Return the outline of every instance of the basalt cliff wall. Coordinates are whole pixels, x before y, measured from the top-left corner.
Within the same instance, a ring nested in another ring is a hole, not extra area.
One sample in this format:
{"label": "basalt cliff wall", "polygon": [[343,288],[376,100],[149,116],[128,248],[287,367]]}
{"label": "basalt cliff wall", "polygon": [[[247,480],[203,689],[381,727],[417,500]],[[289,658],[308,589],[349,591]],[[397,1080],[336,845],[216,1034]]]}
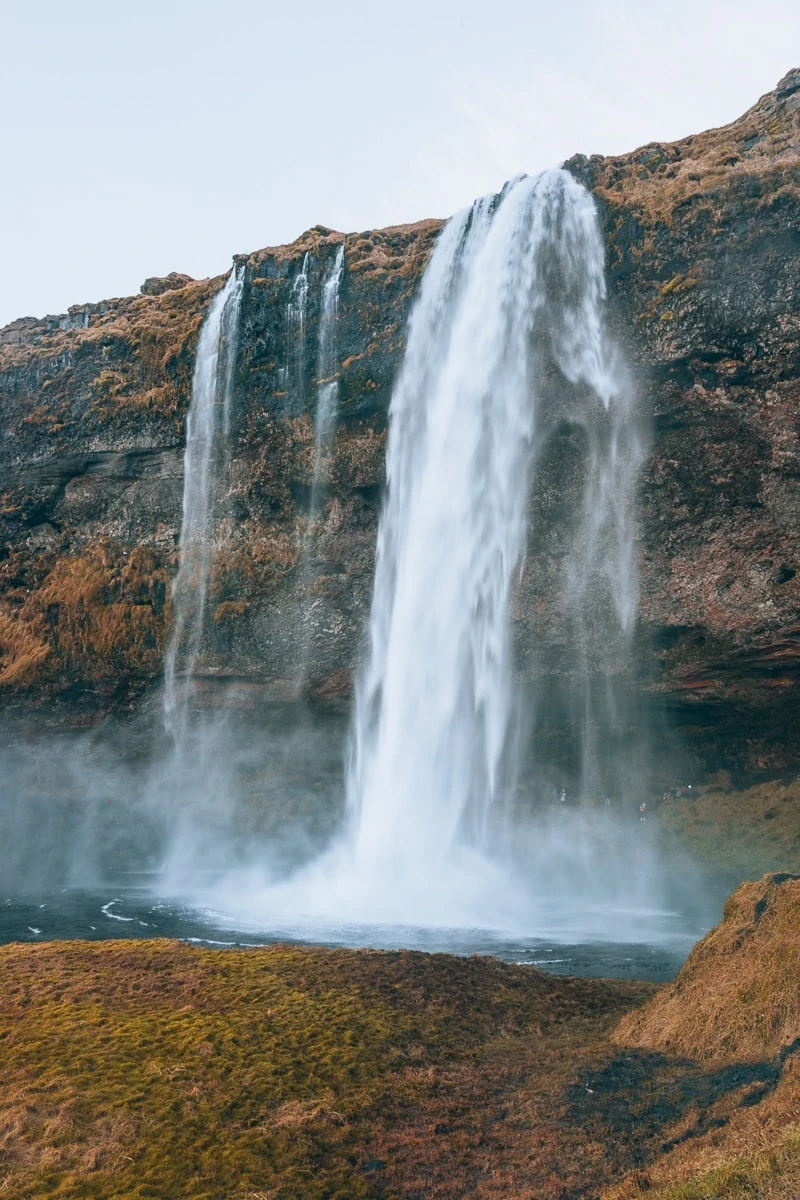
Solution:
{"label": "basalt cliff wall", "polygon": [[[614,158],[576,156],[565,165],[596,197],[606,239],[611,325],[635,378],[650,444],[640,489],[640,610],[631,677],[634,697],[657,702],[707,764],[771,771],[800,761],[800,533],[800,71],[793,71],[741,119],[721,129]],[[245,268],[230,467],[217,522],[207,638],[197,671],[211,698],[223,682],[239,699],[347,698],[363,644],[382,491],[389,398],[403,352],[406,320],[441,222],[435,221],[347,236],[316,226],[291,245],[239,257]],[[198,281],[175,275],[147,282],[138,296],[72,308],[66,316],[18,320],[0,331],[0,691],[4,709],[81,722],[136,706],[160,684],[181,513],[184,433],[198,328],[221,279]],[[557,678],[565,654],[560,592],[570,516],[580,502],[581,439],[566,418],[555,426],[532,499],[529,551],[513,610],[522,681],[543,670]],[[342,240],[346,251],[337,328],[341,416],[319,517],[310,528],[318,333],[323,278]],[[286,313],[305,255],[308,263],[308,306],[302,340]]]}

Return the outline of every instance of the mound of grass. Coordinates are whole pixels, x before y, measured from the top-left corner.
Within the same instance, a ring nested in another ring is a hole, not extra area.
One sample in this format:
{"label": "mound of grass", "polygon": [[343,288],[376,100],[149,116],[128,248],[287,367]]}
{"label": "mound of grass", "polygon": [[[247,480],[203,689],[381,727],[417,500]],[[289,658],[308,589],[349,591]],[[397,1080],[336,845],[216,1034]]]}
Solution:
{"label": "mound of grass", "polygon": [[706,1061],[755,1061],[774,1057],[800,1038],[800,878],[770,874],[757,883],[744,883],[727,901],[723,921],[696,946],[674,981],[661,990],[647,1006],[623,1018],[614,1036],[619,1044],[679,1053]]}
{"label": "mound of grass", "polygon": [[0,1195],[20,1200],[57,1196],[66,1200],[391,1200],[402,1197],[430,1200],[573,1200],[593,1196],[630,1200],[646,1195],[671,1200],[797,1197],[800,1137],[800,1050],[798,1014],[800,880],[772,877],[743,887],[730,899],[723,923],[699,945],[676,980],[661,990],[644,983],[549,977],[529,967],[440,955],[280,946],[242,951],[210,951],[168,941],[12,945],[0,948]]}
{"label": "mound of grass", "polygon": [[621,1187],[616,1187],[603,1193],[604,1200],[640,1200],[643,1196],[650,1200],[796,1200],[800,1195],[800,1126],[796,1125],[782,1137],[774,1148],[737,1155],[719,1164],[698,1170],[687,1179],[657,1182],[645,1173],[638,1173],[638,1183],[634,1178]]}
{"label": "mound of grass", "polygon": [[728,900],[723,921],[699,943],[676,978],[640,1009],[625,1015],[612,1036],[618,1045],[693,1057],[728,1071],[740,1084],[716,1098],[697,1121],[674,1127],[661,1157],[604,1193],[608,1200],[717,1200],[790,1200],[800,1197],[800,878],[772,874],[756,883],[745,883]]}

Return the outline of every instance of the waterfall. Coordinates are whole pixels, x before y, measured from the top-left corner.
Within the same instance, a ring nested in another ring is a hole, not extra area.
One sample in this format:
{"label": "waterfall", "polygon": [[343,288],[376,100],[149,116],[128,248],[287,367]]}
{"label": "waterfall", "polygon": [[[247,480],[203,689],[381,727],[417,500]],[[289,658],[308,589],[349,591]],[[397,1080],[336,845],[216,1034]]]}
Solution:
{"label": "waterfall", "polygon": [[[628,732],[632,716],[626,685],[638,600],[638,576],[635,558],[635,512],[636,486],[647,447],[635,405],[635,396],[621,364],[615,362],[616,382],[614,401],[606,412],[575,414],[587,443],[583,507],[566,564],[563,599],[567,651],[563,661],[563,678],[573,696],[560,712],[571,712],[578,733],[573,783],[582,799],[612,794],[619,800],[630,791],[640,789],[646,751],[646,738],[640,710],[633,723],[640,729],[632,747]],[[542,706],[553,700],[552,694],[539,702]]]}
{"label": "waterfall", "polygon": [[305,347],[308,292],[308,275],[309,253],[305,252],[300,271],[295,279],[287,307],[287,333],[288,343],[287,350],[288,382],[293,389],[298,404],[302,404],[305,397]]}
{"label": "waterfall", "polygon": [[[296,694],[301,695],[307,682],[314,602],[309,603],[309,590],[312,584],[314,543],[317,537],[324,490],[329,480],[330,461],[336,425],[339,384],[337,376],[336,323],[338,318],[340,285],[344,269],[344,242],[337,249],[323,280],[321,296],[316,375],[317,383],[317,401],[314,431],[314,464],[308,511],[308,517],[298,571],[300,597],[298,606],[299,642],[294,690]],[[306,273],[305,259],[301,276]]]}
{"label": "waterfall", "polygon": [[[514,680],[516,647],[512,644],[511,611],[517,598],[532,609],[558,613],[560,596],[575,638],[585,730],[593,724],[596,706],[589,680],[589,642],[598,608],[623,639],[629,636],[637,607],[633,507],[635,476],[641,458],[631,391],[605,331],[604,249],[593,197],[563,169],[512,180],[499,195],[482,198],[445,224],[431,256],[409,322],[406,351],[391,399],[386,457],[387,491],[378,531],[373,595],[365,659],[357,681],[346,777],[346,810],[342,835],[322,856],[285,875],[228,878],[219,892],[224,906],[249,915],[261,908],[281,930],[342,930],[372,926],[502,930],[571,929],[570,936],[618,935],[625,905],[655,877],[651,860],[635,849],[643,869],[632,866],[629,830],[608,816],[602,826],[578,810],[554,813],[536,806],[543,780],[523,781],[528,811],[512,824],[494,819],[509,813],[520,783],[519,761],[525,737]],[[580,431],[581,460],[570,478],[558,479],[569,516],[550,578],[532,595],[526,554],[535,526],[548,450],[570,429]],[[552,680],[539,673],[534,704],[547,709]]]}
{"label": "waterfall", "polygon": [[317,516],[319,490],[327,480],[328,459],[331,451],[336,422],[339,382],[336,376],[336,323],[338,318],[340,286],[344,267],[344,242],[339,247],[326,275],[323,284],[317,360],[317,407],[315,425],[315,460],[310,509],[310,523]]}
{"label": "waterfall", "polygon": [[[239,311],[243,287],[244,267],[233,268],[223,289],[215,297],[202,326],[198,341],[190,406],[187,416],[182,518],[179,547],[179,566],[171,588],[173,623],[165,657],[164,722],[179,748],[185,731],[192,674],[201,646],[213,546],[213,511],[221,489],[221,475],[227,464],[227,446],[236,356]],[[177,679],[180,662],[184,681]]]}
{"label": "waterfall", "polygon": [[[387,497],[379,528],[368,658],[357,688],[347,789],[354,857],[400,887],[437,870],[462,847],[481,853],[487,848],[487,818],[514,775],[513,705],[509,607],[526,544],[527,506],[539,411],[552,365],[569,384],[588,390],[588,404],[603,415],[614,402],[619,385],[603,334],[604,252],[593,200],[568,173],[558,170],[513,181],[498,198],[483,199],[448,222],[432,255],[410,323],[406,356],[391,403],[387,463]],[[598,531],[619,523],[613,512],[613,477],[605,477],[596,495]]]}

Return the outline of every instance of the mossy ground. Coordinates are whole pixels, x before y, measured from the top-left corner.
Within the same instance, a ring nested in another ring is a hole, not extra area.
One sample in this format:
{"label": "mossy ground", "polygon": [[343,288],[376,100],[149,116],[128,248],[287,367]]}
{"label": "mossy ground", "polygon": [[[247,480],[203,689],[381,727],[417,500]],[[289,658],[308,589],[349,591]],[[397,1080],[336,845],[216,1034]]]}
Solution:
{"label": "mossy ground", "polygon": [[725,778],[697,788],[695,799],[670,800],[656,807],[651,819],[656,836],[666,849],[678,845],[689,850],[698,865],[712,876],[722,876],[730,887],[745,878],[756,879],[769,872],[778,871],[800,872],[800,778],[788,783],[777,780],[761,783],[745,789],[734,789]]}
{"label": "mossy ground", "polygon": [[[408,1194],[400,1178],[411,1169],[440,1175],[440,1161],[457,1155],[461,1169],[487,1175],[482,1132],[497,1122],[498,1096],[485,1096],[493,1111],[483,1111],[475,1093],[479,1063],[508,1089],[521,1064],[512,1049],[524,1035],[527,1046],[545,1040],[550,1058],[571,1023],[591,1035],[609,1025],[624,1007],[650,993],[648,986],[548,980],[537,973],[490,962],[410,954],[359,953],[279,947],[251,952],[208,952],[165,942],[7,946],[1,952],[0,1043],[5,1084],[0,1101],[0,1184],[6,1197],[118,1197],[360,1197]],[[427,1125],[427,1113],[453,1120],[455,1142]],[[420,1195],[459,1195],[445,1176]]]}
{"label": "mossy ground", "polygon": [[[547,977],[530,967],[409,952],[344,951],[282,946],[246,951],[207,951],[168,941],[10,945],[0,949],[0,1059],[4,1084],[0,1097],[0,1195],[15,1198],[267,1200],[402,1197],[579,1200],[612,1186],[634,1196],[668,1144],[700,1146],[706,1136],[756,1112],[754,1088],[784,1112],[799,1092],[773,1062],[728,1067],[612,1043],[611,1034],[626,1012],[654,997],[652,984]],[[752,1171],[784,1171],[794,1143],[764,1145],[765,1160]],[[736,1194],[697,1191],[674,1197]]]}

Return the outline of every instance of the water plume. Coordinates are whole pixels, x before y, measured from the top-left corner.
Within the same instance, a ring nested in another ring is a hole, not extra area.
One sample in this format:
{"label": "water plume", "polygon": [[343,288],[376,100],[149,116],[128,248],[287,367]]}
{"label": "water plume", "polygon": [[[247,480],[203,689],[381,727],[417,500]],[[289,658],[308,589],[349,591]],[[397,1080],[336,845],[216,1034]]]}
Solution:
{"label": "water plume", "polygon": [[313,561],[329,478],[338,412],[339,381],[338,376],[336,329],[339,311],[339,297],[345,262],[344,243],[340,243],[322,282],[318,339],[317,363],[316,412],[314,427],[314,463],[306,527],[298,573],[300,597],[299,608],[300,635],[294,691],[301,696],[307,682],[312,630],[314,601],[309,602],[309,594],[313,581]]}
{"label": "water plume", "polygon": [[220,496],[227,459],[239,315],[243,285],[244,267],[233,268],[223,289],[216,296],[203,323],[198,340],[191,401],[187,417],[182,518],[179,546],[179,565],[172,586],[173,623],[165,658],[164,723],[179,749],[186,733],[192,676],[202,642],[209,579],[214,543],[212,528],[215,504]]}
{"label": "water plume", "polygon": [[465,848],[486,851],[490,812],[508,793],[515,769],[509,604],[525,547],[530,476],[547,360],[553,360],[569,383],[587,385],[588,402],[605,411],[618,392],[603,333],[603,249],[592,197],[564,171],[513,181],[496,203],[484,200],[451,222],[435,250],[410,327],[408,355],[392,402],[387,463],[388,496],[380,527],[368,660],[358,688],[348,792],[356,860],[381,864],[380,871],[403,887]]}

